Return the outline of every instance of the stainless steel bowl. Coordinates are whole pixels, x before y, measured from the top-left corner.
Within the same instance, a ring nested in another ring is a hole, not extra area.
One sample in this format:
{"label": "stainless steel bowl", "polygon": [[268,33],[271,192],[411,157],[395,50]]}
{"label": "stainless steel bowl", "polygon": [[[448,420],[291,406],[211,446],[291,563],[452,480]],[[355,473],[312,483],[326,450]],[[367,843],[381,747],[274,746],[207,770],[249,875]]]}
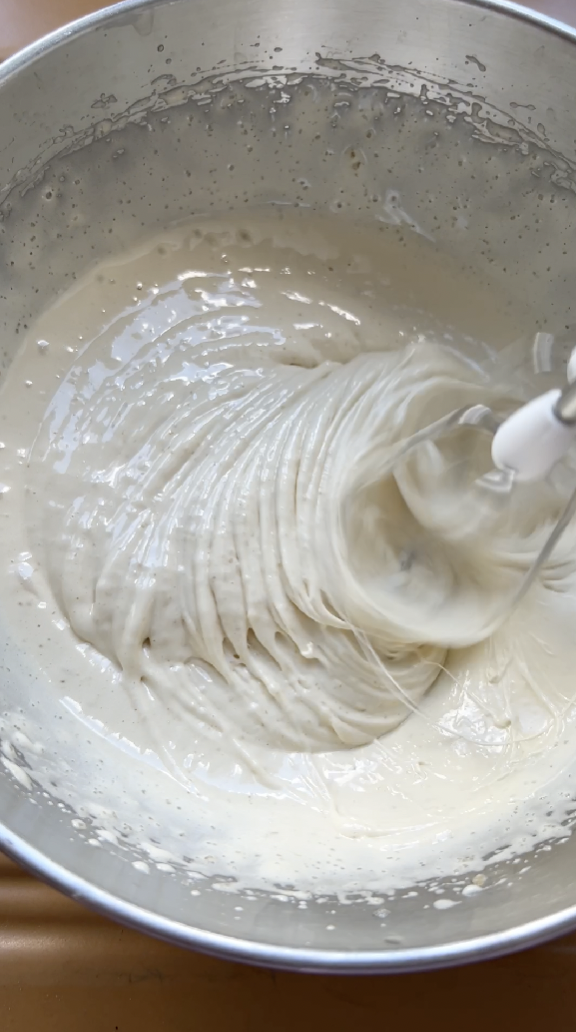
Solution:
{"label": "stainless steel bowl", "polygon": [[[270,115],[270,131],[254,135],[250,204],[274,199],[294,203],[305,180],[308,202],[355,214],[361,196],[339,194],[339,163],[365,130],[358,118],[358,91],[370,91],[372,115],[383,125],[381,156],[368,171],[379,193],[393,199],[401,189],[404,207],[463,261],[504,280],[509,295],[528,297],[547,327],[568,345],[575,339],[573,248],[576,237],[575,159],[576,35],[566,28],[507,3],[468,3],[456,0],[274,0],[180,0],[124,3],[68,27],[4,63],[0,71],[1,367],[6,368],[30,319],[90,261],[121,248],[149,228],[190,213],[237,206],[235,178],[211,172],[214,146],[238,153],[239,120],[285,93],[293,106]],[[576,926],[576,838],[532,854],[525,870],[494,860],[489,869],[490,890],[442,913],[427,905],[427,887],[394,902],[384,930],[366,904],[320,900],[299,911],[262,892],[247,900],[239,917],[233,896],[208,888],[194,898],[177,875],[157,870],[141,875],[114,848],[93,850],[71,828],[70,812],[34,787],[26,789],[3,765],[0,769],[0,847],[65,892],[123,922],[175,943],[237,959],[293,969],[362,972],[422,969],[491,956],[541,941]],[[7,630],[3,635],[1,712],[20,707],[52,727],[57,701],[33,680]],[[297,97],[313,97],[321,138],[331,138],[332,158],[319,178],[313,146],[295,170],[291,140],[297,129]],[[285,147],[275,183],[262,182],[256,173],[259,149],[270,145],[273,122],[275,145]],[[199,146],[200,113],[212,104],[215,128],[210,144]],[[66,712],[60,710],[62,737],[52,740],[54,755],[66,755]],[[105,762],[107,745],[94,735],[88,746]]]}

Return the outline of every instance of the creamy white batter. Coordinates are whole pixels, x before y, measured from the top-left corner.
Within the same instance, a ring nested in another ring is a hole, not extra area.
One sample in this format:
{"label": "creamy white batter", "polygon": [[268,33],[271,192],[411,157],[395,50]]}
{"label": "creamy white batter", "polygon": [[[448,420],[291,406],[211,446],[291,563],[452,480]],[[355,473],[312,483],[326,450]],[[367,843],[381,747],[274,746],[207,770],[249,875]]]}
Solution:
{"label": "creamy white batter", "polygon": [[[474,431],[422,449],[405,465],[393,460],[403,439],[465,403],[483,402],[504,410],[526,399],[535,384],[495,351],[527,330],[502,300],[449,265],[425,241],[395,240],[390,230],[355,229],[344,221],[271,213],[177,226],[119,260],[99,267],[41,318],[18,355],[3,386],[1,418],[2,589],[12,624],[34,635],[41,668],[71,706],[150,760],[206,803],[221,831],[210,845],[223,869],[260,881],[313,882],[321,870],[323,885],[410,882],[426,862],[434,874],[480,864],[483,852],[515,836],[516,849],[527,848],[527,799],[566,767],[574,752],[566,735],[573,694],[570,662],[576,536],[569,531],[531,594],[510,617],[508,601],[556,520],[573,480],[565,469],[544,489],[519,489],[505,508],[481,506],[470,481],[489,466],[489,444]],[[278,837],[274,850],[262,843],[270,833]]]}

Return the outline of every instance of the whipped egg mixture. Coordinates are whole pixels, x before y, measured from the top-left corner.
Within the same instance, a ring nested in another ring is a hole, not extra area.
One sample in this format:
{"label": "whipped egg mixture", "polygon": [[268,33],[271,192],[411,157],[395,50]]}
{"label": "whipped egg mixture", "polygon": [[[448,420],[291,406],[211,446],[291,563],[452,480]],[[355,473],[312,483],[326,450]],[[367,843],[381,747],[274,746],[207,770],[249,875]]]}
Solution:
{"label": "whipped egg mixture", "polygon": [[[574,756],[572,649],[576,540],[570,529],[520,607],[510,610],[516,590],[557,520],[576,476],[568,465],[544,486],[517,489],[506,504],[483,504],[472,482],[490,467],[489,440],[469,429],[398,459],[403,443],[435,420],[465,404],[484,403],[505,414],[539,390],[531,372],[510,360],[506,345],[529,337],[530,322],[495,291],[456,267],[415,233],[280,210],[182,224],[93,270],[38,320],[13,363],[3,384],[0,413],[0,584],[5,615],[63,705],[122,747],[108,780],[143,779],[152,812],[171,794],[196,820],[194,864],[259,884],[388,886],[480,866],[486,853],[505,847],[512,856],[551,831],[548,793],[566,798],[559,786]],[[111,804],[108,820],[111,837],[120,816]]]}

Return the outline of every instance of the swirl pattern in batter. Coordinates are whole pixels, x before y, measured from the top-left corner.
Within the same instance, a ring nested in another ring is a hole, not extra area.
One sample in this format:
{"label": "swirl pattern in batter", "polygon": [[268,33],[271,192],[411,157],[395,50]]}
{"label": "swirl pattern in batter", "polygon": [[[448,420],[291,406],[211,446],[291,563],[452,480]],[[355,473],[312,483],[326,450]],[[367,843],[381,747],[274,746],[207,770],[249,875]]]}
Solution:
{"label": "swirl pattern in batter", "polygon": [[[551,486],[527,506],[521,492],[505,510],[480,510],[469,479],[489,464],[488,446],[476,436],[423,447],[406,465],[393,462],[399,445],[433,420],[468,402],[508,406],[522,399],[517,387],[494,382],[489,365],[459,354],[445,335],[405,330],[406,317],[398,303],[383,317],[375,302],[379,273],[364,254],[348,253],[322,231],[255,215],[249,222],[203,223],[166,234],[126,265],[136,292],[129,306],[100,317],[98,329],[78,349],[45,410],[29,461],[34,497],[27,510],[32,551],[75,635],[117,665],[138,706],[149,692],[178,717],[219,736],[232,732],[242,748],[256,742],[289,751],[322,751],[365,745],[394,729],[419,704],[446,664],[448,651],[480,643],[502,624],[514,587],[546,538],[566,496],[562,485]],[[111,278],[101,272],[56,311],[56,320],[66,318],[66,308],[121,289],[118,267]],[[351,295],[342,301],[340,272],[345,264]],[[555,570],[566,561],[567,547],[555,556]]]}

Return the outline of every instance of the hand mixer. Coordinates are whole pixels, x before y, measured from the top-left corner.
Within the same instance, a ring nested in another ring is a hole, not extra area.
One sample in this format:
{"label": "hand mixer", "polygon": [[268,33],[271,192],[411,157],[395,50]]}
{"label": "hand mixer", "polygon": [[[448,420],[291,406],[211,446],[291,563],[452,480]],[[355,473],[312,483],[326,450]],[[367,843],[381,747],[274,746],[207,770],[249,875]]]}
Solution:
{"label": "hand mixer", "polygon": [[[529,484],[545,480],[559,461],[565,457],[576,438],[576,347],[568,363],[567,372],[568,383],[564,389],[553,389],[539,395],[517,409],[507,418],[499,419],[490,407],[480,404],[465,406],[443,417],[411,437],[401,448],[395,461],[402,460],[421,444],[441,439],[459,428],[472,427],[492,435],[491,452],[494,469],[475,480],[475,486],[490,493],[492,499],[497,498],[504,503],[516,484]],[[575,487],[547,540],[522,579],[510,605],[515,606],[529,589],[541,568],[547,560],[576,512],[576,491]]]}

